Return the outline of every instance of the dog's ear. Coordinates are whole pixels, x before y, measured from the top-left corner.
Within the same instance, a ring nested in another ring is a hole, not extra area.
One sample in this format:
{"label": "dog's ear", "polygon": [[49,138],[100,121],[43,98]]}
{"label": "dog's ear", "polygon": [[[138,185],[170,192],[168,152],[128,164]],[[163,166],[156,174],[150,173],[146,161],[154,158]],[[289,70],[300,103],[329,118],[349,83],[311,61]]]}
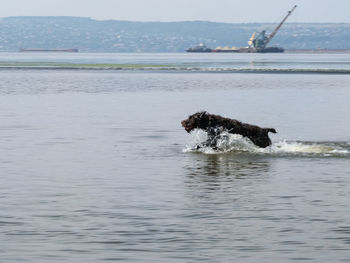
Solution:
{"label": "dog's ear", "polygon": [[208,112],[205,111],[201,112],[200,117],[201,118],[202,118],[208,114],[206,113]]}

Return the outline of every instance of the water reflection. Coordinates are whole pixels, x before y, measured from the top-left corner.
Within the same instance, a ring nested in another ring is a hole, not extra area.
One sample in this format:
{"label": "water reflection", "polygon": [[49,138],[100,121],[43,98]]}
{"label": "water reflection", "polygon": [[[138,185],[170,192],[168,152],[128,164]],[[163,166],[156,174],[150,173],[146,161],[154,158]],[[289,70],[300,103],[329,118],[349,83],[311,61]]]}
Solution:
{"label": "water reflection", "polygon": [[223,176],[228,177],[232,179],[238,179],[242,177],[249,176],[253,176],[260,175],[268,173],[270,165],[267,159],[259,156],[245,155],[241,153],[239,154],[230,153],[222,154],[203,154],[198,153],[194,154],[190,154],[189,159],[184,168],[185,168],[186,174],[190,177],[197,176],[201,177],[206,176],[217,177],[219,178]]}
{"label": "water reflection", "polygon": [[184,167],[185,181],[186,186],[190,188],[199,188],[205,191],[214,191],[226,189],[226,190],[235,191],[237,190],[237,185],[242,185],[244,180],[244,184],[250,184],[259,181],[264,181],[269,176],[270,170],[270,162],[262,157],[249,155],[228,153],[226,154],[189,154],[188,159]]}

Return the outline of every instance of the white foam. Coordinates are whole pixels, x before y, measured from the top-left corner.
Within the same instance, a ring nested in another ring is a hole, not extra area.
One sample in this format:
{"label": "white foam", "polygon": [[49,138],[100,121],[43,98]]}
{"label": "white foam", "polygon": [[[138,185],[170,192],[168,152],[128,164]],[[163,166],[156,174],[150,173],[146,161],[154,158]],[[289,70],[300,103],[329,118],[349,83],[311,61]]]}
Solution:
{"label": "white foam", "polygon": [[324,156],[350,156],[350,148],[336,143],[306,142],[298,142],[284,141],[274,142],[271,146],[264,148],[256,147],[249,139],[236,134],[230,134],[223,131],[217,141],[216,149],[203,145],[207,139],[207,133],[202,130],[194,130],[191,134],[192,138],[190,143],[185,147],[184,152],[199,152],[207,154],[213,154],[229,152],[245,152],[257,154],[284,155]]}

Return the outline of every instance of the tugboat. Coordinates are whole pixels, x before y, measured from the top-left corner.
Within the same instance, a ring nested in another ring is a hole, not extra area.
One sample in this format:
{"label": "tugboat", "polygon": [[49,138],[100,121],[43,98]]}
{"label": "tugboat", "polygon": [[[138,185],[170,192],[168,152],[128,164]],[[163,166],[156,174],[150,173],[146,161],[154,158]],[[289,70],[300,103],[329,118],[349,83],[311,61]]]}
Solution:
{"label": "tugboat", "polygon": [[194,47],[190,48],[187,49],[186,52],[192,52],[207,53],[212,52],[212,49],[208,48],[205,44],[202,43]]}

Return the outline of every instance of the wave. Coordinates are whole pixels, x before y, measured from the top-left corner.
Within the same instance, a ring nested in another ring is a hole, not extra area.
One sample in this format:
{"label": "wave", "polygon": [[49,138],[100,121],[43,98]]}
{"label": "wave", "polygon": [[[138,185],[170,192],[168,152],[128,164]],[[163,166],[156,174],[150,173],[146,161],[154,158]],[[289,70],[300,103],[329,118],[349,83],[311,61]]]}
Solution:
{"label": "wave", "polygon": [[196,72],[213,73],[269,73],[274,74],[272,73],[279,74],[350,74],[350,68],[272,68],[268,67],[264,68],[241,68],[219,67],[175,67],[173,68],[161,68],[164,69],[182,71]]}
{"label": "wave", "polygon": [[216,150],[203,144],[207,138],[206,132],[199,130],[197,130],[191,133],[192,139],[183,151],[186,152],[194,152],[208,154],[235,153],[244,153],[261,155],[280,156],[294,156],[317,157],[350,157],[350,142],[318,142],[296,141],[290,141],[284,140],[275,142],[270,146],[266,148],[260,148],[253,144],[249,139],[236,134],[223,133],[217,141]]}
{"label": "wave", "polygon": [[296,67],[290,68],[276,67],[278,68],[268,67],[238,67],[206,66],[170,65],[148,64],[81,64],[67,63],[63,64],[57,63],[51,63],[31,62],[27,63],[23,62],[9,63],[0,62],[0,70],[16,69],[19,70],[26,70],[30,69],[35,70],[100,70],[135,71],[146,71],[169,72],[182,72],[215,73],[265,73],[297,74],[350,74],[350,68],[298,68]]}
{"label": "wave", "polygon": [[350,69],[348,68],[341,68],[337,69],[333,68],[202,68],[199,70],[210,72],[234,73],[270,73],[293,74],[350,74]]}

